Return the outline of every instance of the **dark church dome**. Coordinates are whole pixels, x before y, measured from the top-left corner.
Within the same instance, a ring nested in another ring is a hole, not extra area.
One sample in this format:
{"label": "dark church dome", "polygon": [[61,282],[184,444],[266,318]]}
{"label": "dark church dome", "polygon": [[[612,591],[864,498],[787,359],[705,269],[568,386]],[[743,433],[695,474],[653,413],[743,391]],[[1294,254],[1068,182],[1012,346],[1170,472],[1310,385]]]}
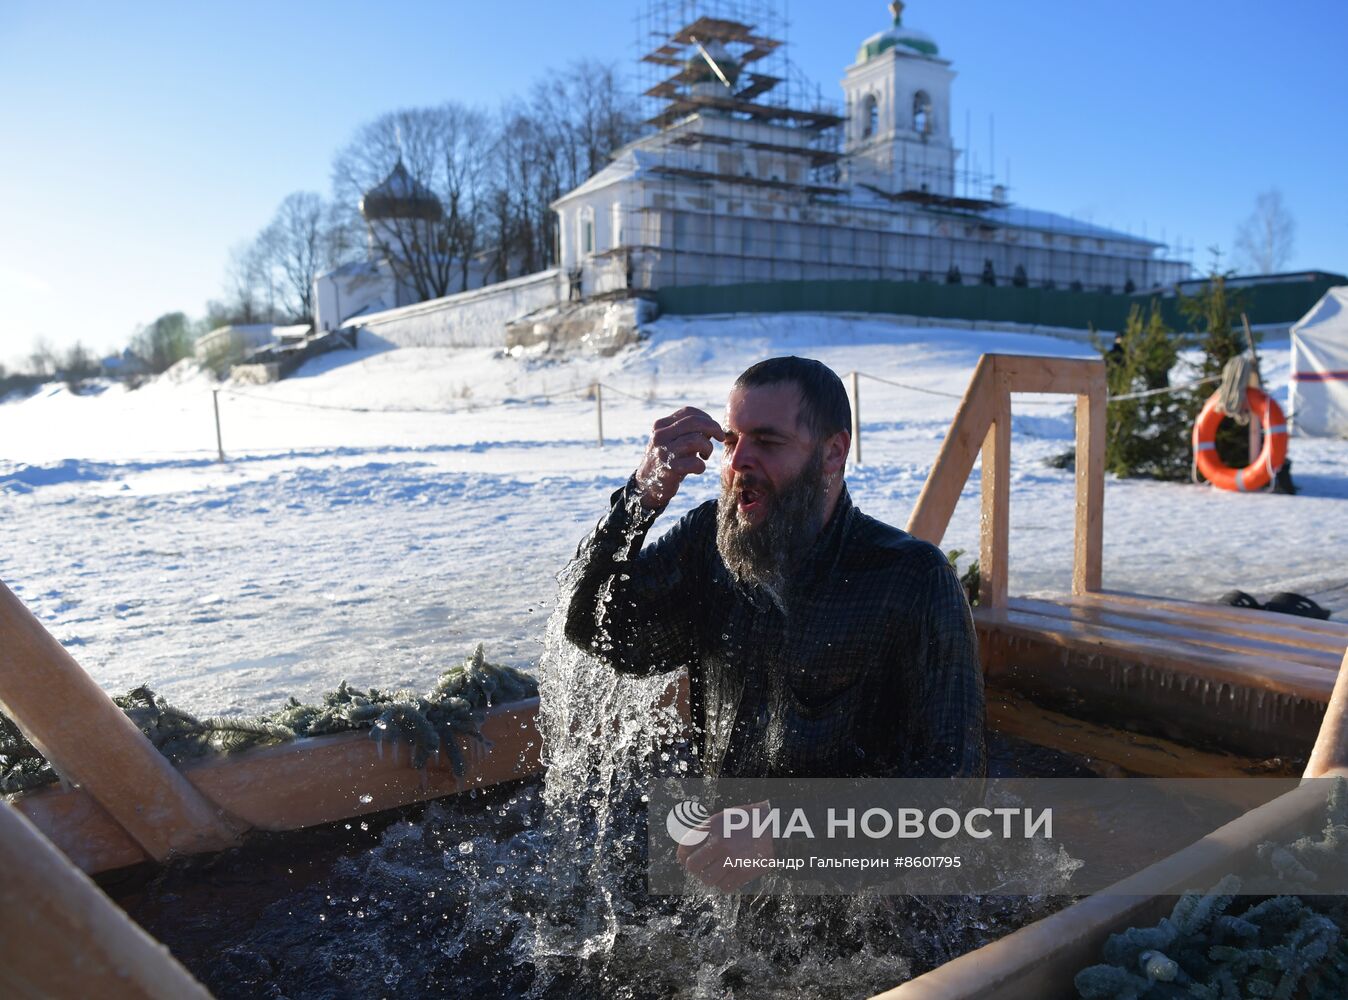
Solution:
{"label": "dark church dome", "polygon": [[431,221],[439,220],[443,214],[443,208],[439,199],[427,188],[414,179],[400,159],[385,180],[364,194],[360,202],[360,212],[367,221],[378,219],[423,219]]}

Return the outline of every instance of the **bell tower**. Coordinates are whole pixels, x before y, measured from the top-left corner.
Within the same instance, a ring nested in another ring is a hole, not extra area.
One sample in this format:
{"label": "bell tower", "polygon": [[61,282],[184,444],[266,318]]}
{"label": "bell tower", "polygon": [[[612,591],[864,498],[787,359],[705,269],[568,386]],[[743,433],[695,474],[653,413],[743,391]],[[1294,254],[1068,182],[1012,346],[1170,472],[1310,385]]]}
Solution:
{"label": "bell tower", "polygon": [[956,75],[930,36],[903,25],[904,4],[897,0],[889,5],[893,20],[891,28],[865,39],[842,81],[847,107],[842,165],[845,179],[852,184],[868,184],[888,193],[921,192],[947,196],[954,195],[957,152],[951,137],[951,84]]}

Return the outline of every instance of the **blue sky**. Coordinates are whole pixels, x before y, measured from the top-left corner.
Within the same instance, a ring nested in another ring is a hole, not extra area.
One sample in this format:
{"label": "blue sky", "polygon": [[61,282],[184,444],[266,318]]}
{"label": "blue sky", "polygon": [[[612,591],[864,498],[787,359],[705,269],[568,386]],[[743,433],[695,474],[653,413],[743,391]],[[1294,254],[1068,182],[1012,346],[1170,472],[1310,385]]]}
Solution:
{"label": "blue sky", "polygon": [[[206,299],[220,296],[227,250],[260,230],[286,193],[306,188],[328,195],[330,158],[360,124],[385,111],[451,99],[492,108],[574,57],[590,56],[634,66],[636,0],[373,2],[0,2],[0,316],[0,363],[14,363],[40,334],[59,347],[80,339],[99,350],[124,344],[137,324],[174,309],[200,316]],[[993,115],[998,172],[1009,162],[1012,200],[1195,246],[1194,262],[1206,266],[1211,243],[1231,251],[1235,228],[1263,189],[1279,187],[1298,225],[1293,267],[1348,272],[1347,172],[1348,2],[1303,0],[1277,5],[1246,0],[1138,0],[1130,4],[1051,0],[912,0],[904,23],[932,34],[958,73],[953,93],[957,140],[962,145],[967,112],[974,152],[986,166]],[[793,60],[831,98],[860,41],[889,23],[882,0],[789,1]]]}

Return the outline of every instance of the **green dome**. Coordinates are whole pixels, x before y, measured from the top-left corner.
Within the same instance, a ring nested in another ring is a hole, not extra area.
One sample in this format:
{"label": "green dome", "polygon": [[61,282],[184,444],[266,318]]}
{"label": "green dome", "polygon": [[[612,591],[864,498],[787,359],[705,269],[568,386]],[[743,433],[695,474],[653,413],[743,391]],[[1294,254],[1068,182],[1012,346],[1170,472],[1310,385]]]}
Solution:
{"label": "green dome", "polygon": [[890,49],[899,48],[927,57],[936,57],[939,53],[939,49],[935,41],[927,34],[902,26],[903,4],[897,2],[890,5],[893,13],[893,26],[888,30],[872,36],[864,41],[858,53],[857,62],[861,63],[873,58]]}

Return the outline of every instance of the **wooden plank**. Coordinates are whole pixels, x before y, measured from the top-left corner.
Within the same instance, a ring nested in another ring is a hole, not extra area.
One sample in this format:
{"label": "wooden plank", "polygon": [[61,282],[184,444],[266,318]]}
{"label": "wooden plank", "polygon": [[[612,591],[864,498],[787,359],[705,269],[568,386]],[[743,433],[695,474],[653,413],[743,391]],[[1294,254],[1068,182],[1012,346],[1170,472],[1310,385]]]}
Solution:
{"label": "wooden plank", "polygon": [[5,942],[0,967],[0,995],[15,998],[56,998],[97,997],[112,1000],[209,1000],[211,994],[175,960],[166,948],[141,929],[13,808],[0,799],[0,914],[0,941]]}
{"label": "wooden plank", "polygon": [[980,608],[974,609],[976,623],[981,629],[1079,653],[1108,655],[1139,665],[1249,689],[1269,691],[1322,703],[1328,703],[1334,680],[1333,674],[1325,669],[1297,663],[1286,663],[1170,640],[1151,639],[1120,629],[1049,620],[1008,609]]}
{"label": "wooden plank", "polygon": [[994,411],[993,422],[985,437],[982,449],[980,541],[980,573],[979,602],[992,607],[1002,607],[1006,605],[1008,584],[1011,421],[1010,396],[999,391]]}
{"label": "wooden plank", "polygon": [[1304,777],[1309,778],[1321,777],[1333,769],[1348,767],[1348,653],[1345,653],[1322,725],[1308,762]]}
{"label": "wooden plank", "polygon": [[0,708],[63,777],[87,790],[151,857],[161,860],[175,852],[188,853],[220,849],[237,843],[239,830],[231,820],[181,776],[12,592],[0,582]]}
{"label": "wooden plank", "polygon": [[1073,578],[1073,593],[1080,594],[1100,590],[1102,585],[1104,466],[1106,439],[1106,389],[1103,362],[1098,362],[1088,392],[1077,397],[1076,420],[1076,454],[1075,473],[1076,481]]}
{"label": "wooden plank", "polygon": [[1078,622],[1084,625],[1098,625],[1120,629],[1155,638],[1168,638],[1215,649],[1222,649],[1291,662],[1303,663],[1324,669],[1337,670],[1339,662],[1338,654],[1306,649],[1260,638],[1230,634],[1219,628],[1198,628],[1109,610],[1105,607],[1018,598],[1013,598],[1007,604],[1011,609],[1052,619]]}
{"label": "wooden plank", "polygon": [[1196,616],[1187,610],[1115,600],[1113,595],[1104,592],[1057,598],[1053,600],[1072,606],[1108,610],[1136,618],[1169,623],[1193,629],[1219,630],[1224,634],[1264,639],[1295,647],[1327,653],[1337,658],[1348,646],[1348,636],[1338,638],[1298,628],[1296,616],[1261,613],[1255,618],[1214,618]]}
{"label": "wooden plank", "polygon": [[[182,774],[194,786],[255,828],[273,831],[291,830],[385,810],[535,774],[540,768],[541,739],[536,726],[538,698],[490,709],[481,731],[493,746],[486,752],[471,737],[460,736],[459,745],[468,764],[464,778],[455,778],[446,754],[420,771],[410,765],[408,748],[379,747],[364,731],[338,734],[209,758],[183,766]],[[53,788],[14,796],[13,804],[85,871],[98,873],[144,860],[134,841],[104,815],[83,789],[65,791]]]}
{"label": "wooden plank", "polygon": [[489,754],[467,736],[458,741],[466,761],[473,761],[463,780],[454,776],[447,753],[432,759],[422,771],[409,766],[409,748],[382,747],[364,733],[309,739],[248,752],[229,758],[209,759],[183,768],[186,776],[207,795],[256,828],[274,831],[296,829],[392,808],[526,776],[539,771],[541,738],[536,728],[537,698],[495,709],[483,724],[482,734],[492,745]]}
{"label": "wooden plank", "polygon": [[983,355],[980,360],[908,522],[907,532],[934,544],[940,544],[993,417],[995,401],[995,360],[993,355]]}
{"label": "wooden plank", "polygon": [[991,729],[1034,744],[1108,764],[1098,772],[1110,777],[1112,769],[1122,769],[1130,774],[1161,778],[1246,778],[1256,775],[1269,777],[1267,770],[1255,770],[1250,759],[1233,754],[1197,750],[1159,737],[1147,736],[1086,721],[1040,707],[1028,698],[1012,692],[999,690],[989,693],[987,701],[987,725]]}
{"label": "wooden plank", "polygon": [[1101,590],[1101,594],[1113,602],[1172,610],[1205,618],[1222,619],[1258,624],[1275,624],[1280,627],[1296,629],[1334,638],[1341,638],[1348,644],[1348,623],[1314,619],[1298,616],[1273,613],[1256,609],[1242,608],[1216,603],[1194,602],[1112,590]]}
{"label": "wooden plank", "polygon": [[153,860],[136,842],[84,789],[51,787],[12,796],[11,803],[81,870],[91,874],[128,867]]}
{"label": "wooden plank", "polygon": [[1086,391],[1103,371],[1103,362],[1099,360],[1062,357],[996,354],[998,369],[1005,379],[1005,386],[1010,392],[1021,393],[1075,395]]}

